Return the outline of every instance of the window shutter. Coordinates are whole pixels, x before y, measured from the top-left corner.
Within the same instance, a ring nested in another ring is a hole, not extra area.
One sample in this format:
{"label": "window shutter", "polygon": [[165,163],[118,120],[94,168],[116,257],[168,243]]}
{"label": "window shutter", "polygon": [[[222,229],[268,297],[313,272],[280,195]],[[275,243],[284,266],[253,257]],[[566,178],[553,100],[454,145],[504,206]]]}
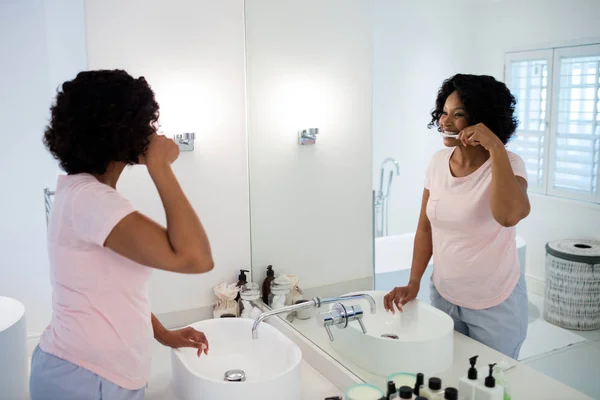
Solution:
{"label": "window shutter", "polygon": [[600,202],[599,189],[600,123],[600,45],[560,49],[556,50],[554,63],[556,70],[554,76],[554,85],[556,89],[552,123],[552,155],[549,167],[551,178],[549,193],[557,195],[596,202]]}
{"label": "window shutter", "polygon": [[530,191],[545,192],[545,184],[546,178],[545,169],[549,145],[549,130],[548,126],[552,83],[552,50],[507,54],[505,77],[508,86],[512,93],[517,99],[516,114],[519,120],[519,124],[516,134],[509,143],[508,148],[522,157],[527,169]]}

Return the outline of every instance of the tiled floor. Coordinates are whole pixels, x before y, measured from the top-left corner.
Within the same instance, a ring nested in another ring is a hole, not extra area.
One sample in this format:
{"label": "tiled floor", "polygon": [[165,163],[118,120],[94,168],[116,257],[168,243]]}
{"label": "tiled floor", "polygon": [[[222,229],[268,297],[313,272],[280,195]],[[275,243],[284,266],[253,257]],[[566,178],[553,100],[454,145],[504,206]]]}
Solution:
{"label": "tiled floor", "polygon": [[[522,351],[535,355],[520,361],[541,372],[586,394],[594,399],[600,400],[600,330],[584,332],[564,330],[548,323],[543,320],[543,298],[530,294],[530,329]],[[376,275],[376,290],[388,290],[408,280],[408,271],[397,271]],[[418,297],[422,301],[429,302],[429,289],[424,284]],[[429,281],[427,276],[424,281]]]}

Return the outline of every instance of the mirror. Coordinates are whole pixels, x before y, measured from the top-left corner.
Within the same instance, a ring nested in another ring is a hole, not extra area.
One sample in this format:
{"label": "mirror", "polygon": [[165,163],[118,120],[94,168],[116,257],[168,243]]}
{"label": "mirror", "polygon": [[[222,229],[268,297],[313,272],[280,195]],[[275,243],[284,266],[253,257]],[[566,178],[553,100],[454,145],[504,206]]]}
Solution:
{"label": "mirror", "polygon": [[[246,1],[249,160],[253,281],[263,284],[269,264],[277,276],[293,274],[303,292],[296,298],[327,297],[359,292],[385,293],[409,281],[414,242],[427,168],[433,155],[445,147],[441,135],[427,127],[441,82],[458,73],[492,76],[505,83],[517,99],[516,114],[521,124],[506,148],[523,159],[528,178],[528,193],[531,211],[516,227],[516,250],[529,295],[528,337],[521,349],[519,360],[557,379],[561,379],[542,358],[551,351],[588,340],[589,334],[549,324],[550,314],[542,315],[547,281],[546,243],[574,238],[580,241],[599,239],[600,198],[598,161],[600,138],[600,28],[596,20],[600,7],[595,1],[423,1],[417,2],[376,0],[343,2]],[[299,318],[284,314],[291,325],[365,381],[385,388],[385,376],[371,373],[339,353],[313,313]],[[434,266],[430,263],[422,278],[418,298],[421,304],[431,304],[429,283]],[[320,129],[313,144],[299,145],[297,131],[310,128]],[[592,389],[581,386],[576,389],[589,393]]]}
{"label": "mirror", "polygon": [[[246,30],[250,185],[253,280],[261,284],[266,277],[267,266],[272,265],[276,275],[296,275],[304,296],[326,297],[352,291],[373,289],[372,195],[371,190],[372,139],[371,130],[370,22],[362,16],[370,11],[367,2],[353,2],[345,7],[346,21],[336,29],[330,29],[330,22],[339,13],[341,2],[319,3],[317,16],[313,13],[316,3],[265,1],[248,1],[246,5]],[[299,135],[312,128],[319,129],[313,144],[300,144]],[[340,37],[347,37],[351,45],[340,46]]]}

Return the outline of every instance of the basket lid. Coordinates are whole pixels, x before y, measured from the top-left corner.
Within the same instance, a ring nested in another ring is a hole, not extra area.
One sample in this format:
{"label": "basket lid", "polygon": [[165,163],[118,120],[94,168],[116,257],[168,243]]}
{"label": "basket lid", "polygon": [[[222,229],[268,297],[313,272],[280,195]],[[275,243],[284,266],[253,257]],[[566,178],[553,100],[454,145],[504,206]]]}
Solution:
{"label": "basket lid", "polygon": [[570,261],[591,264],[600,264],[600,241],[596,240],[582,239],[564,239],[553,241],[547,243],[546,248],[547,253],[553,256]]}

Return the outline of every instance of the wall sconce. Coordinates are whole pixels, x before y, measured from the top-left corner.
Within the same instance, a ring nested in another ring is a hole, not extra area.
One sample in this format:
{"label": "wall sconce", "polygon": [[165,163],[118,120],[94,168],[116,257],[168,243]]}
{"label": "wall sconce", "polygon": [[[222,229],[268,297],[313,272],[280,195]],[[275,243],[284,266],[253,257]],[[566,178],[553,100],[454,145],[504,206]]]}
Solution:
{"label": "wall sconce", "polygon": [[173,140],[179,145],[180,151],[193,151],[194,147],[195,133],[190,133],[174,134]]}
{"label": "wall sconce", "polygon": [[316,136],[319,132],[319,128],[311,128],[307,129],[303,129],[298,131],[298,141],[300,145],[314,145],[316,141]]}

